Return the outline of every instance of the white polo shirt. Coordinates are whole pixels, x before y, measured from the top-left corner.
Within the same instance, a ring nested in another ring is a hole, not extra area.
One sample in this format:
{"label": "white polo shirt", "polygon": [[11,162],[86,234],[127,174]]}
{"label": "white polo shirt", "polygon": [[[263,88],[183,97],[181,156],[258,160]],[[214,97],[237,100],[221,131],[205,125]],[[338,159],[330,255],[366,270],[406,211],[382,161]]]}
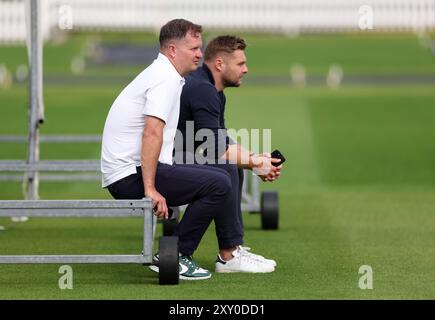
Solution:
{"label": "white polo shirt", "polygon": [[136,167],[141,165],[142,136],[147,115],[157,117],[165,122],[163,133],[163,142],[159,158],[159,162],[172,165],[172,157],[175,135],[178,123],[181,91],[185,81],[165,55],[159,53],[157,59],[134,79],[119,95],[112,105],[106,120],[103,133],[101,161],[102,181],[102,186],[105,187],[127,176],[136,173]]}

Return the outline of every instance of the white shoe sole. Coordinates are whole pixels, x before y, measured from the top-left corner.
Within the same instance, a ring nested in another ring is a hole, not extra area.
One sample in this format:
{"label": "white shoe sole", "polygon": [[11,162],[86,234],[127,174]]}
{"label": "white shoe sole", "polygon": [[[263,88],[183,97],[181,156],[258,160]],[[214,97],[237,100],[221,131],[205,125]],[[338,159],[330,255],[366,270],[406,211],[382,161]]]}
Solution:
{"label": "white shoe sole", "polygon": [[277,265],[276,262],[268,261],[264,261],[264,263],[265,263],[272,266],[272,267],[276,268]]}
{"label": "white shoe sole", "polygon": [[159,273],[159,267],[155,265],[150,265],[149,268],[151,270],[154,272]]}
{"label": "white shoe sole", "polygon": [[224,269],[218,270],[220,269],[215,269],[215,272],[218,273],[270,273],[276,271],[273,269],[271,270],[255,271],[237,270],[233,269]]}
{"label": "white shoe sole", "polygon": [[206,280],[211,278],[211,273],[210,275],[201,277],[186,277],[182,275],[179,276],[179,279],[182,280],[194,281],[197,280]]}
{"label": "white shoe sole", "polygon": [[[206,280],[211,278],[211,273],[210,275],[202,277],[188,277],[181,275],[179,275],[179,279],[184,280],[194,281],[197,280]],[[159,273],[159,267],[155,265],[150,265],[149,268],[151,270],[154,272]]]}

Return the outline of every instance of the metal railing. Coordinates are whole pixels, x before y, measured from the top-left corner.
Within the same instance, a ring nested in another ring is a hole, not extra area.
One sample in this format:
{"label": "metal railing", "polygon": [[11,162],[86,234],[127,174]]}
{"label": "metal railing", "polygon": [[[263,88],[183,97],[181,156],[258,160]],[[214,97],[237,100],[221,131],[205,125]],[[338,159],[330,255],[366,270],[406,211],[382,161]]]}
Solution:
{"label": "metal railing", "polygon": [[[21,174],[13,172],[25,172],[33,171],[39,172],[39,181],[61,182],[72,181],[101,181],[100,166],[100,160],[40,160],[36,163],[30,164],[23,160],[0,160],[0,181],[22,181],[26,177]],[[258,177],[253,176],[249,170],[244,170],[244,182],[242,192],[242,211],[258,212],[260,208],[259,199],[260,194]],[[40,135],[40,142],[45,143],[101,143],[101,135]],[[26,143],[29,137],[22,135],[0,135],[0,143]],[[50,172],[50,174],[45,174],[40,172]],[[53,173],[55,172],[65,172],[63,173]],[[8,172],[7,174],[1,172]]]}
{"label": "metal railing", "polygon": [[0,217],[18,217],[22,216],[35,217],[120,217],[143,216],[144,220],[143,225],[143,253],[135,255],[123,255],[119,254],[101,255],[0,255],[0,264],[25,263],[102,263],[129,263],[152,264],[154,240],[156,225],[156,218],[152,212],[151,200],[145,198],[141,200],[0,200]]}

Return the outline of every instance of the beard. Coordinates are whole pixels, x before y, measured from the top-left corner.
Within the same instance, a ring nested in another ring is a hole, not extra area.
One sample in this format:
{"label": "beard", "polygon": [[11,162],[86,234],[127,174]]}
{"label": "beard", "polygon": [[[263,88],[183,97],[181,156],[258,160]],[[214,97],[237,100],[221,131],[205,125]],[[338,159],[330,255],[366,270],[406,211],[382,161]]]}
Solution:
{"label": "beard", "polygon": [[241,83],[240,84],[240,80],[235,81],[227,78],[223,78],[222,81],[225,88],[230,87],[239,87]]}

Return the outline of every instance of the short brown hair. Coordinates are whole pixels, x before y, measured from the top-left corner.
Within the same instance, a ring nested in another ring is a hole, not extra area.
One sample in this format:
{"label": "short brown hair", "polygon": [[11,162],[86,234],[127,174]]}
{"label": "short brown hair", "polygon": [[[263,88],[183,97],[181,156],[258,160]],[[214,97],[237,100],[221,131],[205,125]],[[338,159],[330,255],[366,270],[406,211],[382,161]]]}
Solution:
{"label": "short brown hair", "polygon": [[211,40],[208,44],[205,50],[204,57],[204,61],[209,61],[216,57],[217,54],[221,52],[230,53],[234,52],[236,50],[244,50],[247,46],[246,42],[242,38],[234,36],[226,35],[224,36],[219,36]]}
{"label": "short brown hair", "polygon": [[187,20],[183,19],[175,19],[168,22],[161,28],[159,37],[160,47],[166,46],[169,40],[178,39],[183,39],[188,32],[197,33],[202,33],[202,27]]}

